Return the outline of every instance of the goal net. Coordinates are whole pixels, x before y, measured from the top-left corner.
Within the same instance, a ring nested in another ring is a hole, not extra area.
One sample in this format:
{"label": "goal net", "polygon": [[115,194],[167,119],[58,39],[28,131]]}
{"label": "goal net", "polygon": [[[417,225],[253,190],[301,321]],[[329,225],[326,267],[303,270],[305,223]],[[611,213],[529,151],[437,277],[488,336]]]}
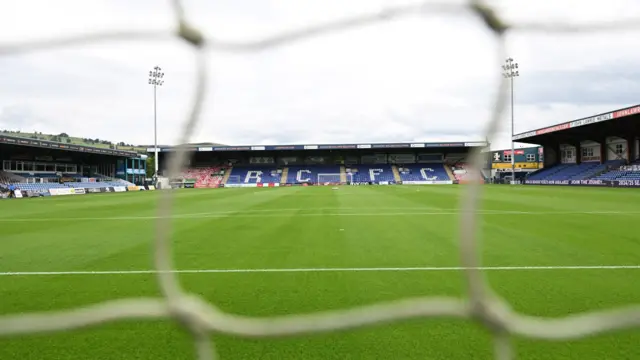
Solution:
{"label": "goal net", "polygon": [[[195,356],[200,360],[218,359],[210,336],[213,332],[248,338],[268,338],[330,332],[416,318],[449,318],[476,321],[492,335],[495,359],[506,360],[515,357],[511,338],[558,340],[582,339],[588,336],[640,326],[640,304],[618,309],[595,311],[548,319],[518,313],[491,288],[481,269],[479,250],[478,208],[482,187],[475,182],[462,189],[458,242],[467,298],[425,296],[345,309],[267,317],[248,317],[228,313],[184,288],[173,268],[171,249],[172,221],[164,220],[171,217],[174,191],[161,191],[154,234],[153,253],[156,278],[162,295],[157,297],[136,297],[106,301],[64,310],[0,315],[0,337],[68,331],[111,322],[135,319],[170,319],[187,330],[195,345]],[[147,40],[152,43],[171,35],[191,47],[195,57],[194,70],[193,99],[176,143],[188,144],[199,122],[203,101],[208,93],[209,65],[207,58],[211,50],[245,54],[274,49],[281,45],[298,43],[330,32],[334,37],[347,30],[392,20],[421,18],[423,14],[441,14],[445,22],[460,23],[474,15],[476,19],[471,25],[491,35],[495,42],[495,59],[507,59],[506,35],[519,31],[553,33],[619,29],[638,26],[640,19],[631,17],[589,24],[542,20],[526,22],[507,22],[489,4],[495,3],[476,0],[461,2],[448,1],[400,2],[382,9],[350,15],[321,23],[245,41],[224,41],[224,34],[210,34],[207,38],[190,19],[180,0],[171,1],[174,22],[170,30],[138,30],[118,30],[20,42],[0,39],[0,56],[3,60],[26,53],[96,43],[106,40]],[[499,67],[495,66],[496,89],[486,92],[496,95],[487,114],[484,135],[491,141],[497,132],[506,106],[508,82],[502,81]],[[169,154],[168,173],[170,179],[176,178],[190,155],[185,151],[176,151]],[[483,166],[482,148],[475,148],[470,163],[479,171]],[[339,174],[319,174],[318,181],[339,181]],[[230,176],[229,181],[240,182],[239,177]],[[434,20],[425,16],[424,21]]]}
{"label": "goal net", "polygon": [[327,185],[336,184],[340,183],[340,179],[341,177],[339,173],[325,173],[323,174],[318,174],[317,177],[317,184],[320,185]]}

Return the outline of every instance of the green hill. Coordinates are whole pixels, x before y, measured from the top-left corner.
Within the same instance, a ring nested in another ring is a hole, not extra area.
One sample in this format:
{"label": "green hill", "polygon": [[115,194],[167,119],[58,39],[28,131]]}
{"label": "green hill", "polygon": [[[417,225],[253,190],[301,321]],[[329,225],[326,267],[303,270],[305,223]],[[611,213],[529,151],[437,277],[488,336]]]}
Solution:
{"label": "green hill", "polygon": [[[147,148],[153,148],[153,145],[139,145],[127,144],[123,142],[115,143],[110,141],[97,138],[93,139],[89,138],[83,138],[71,136],[64,132],[57,135],[49,134],[44,134],[40,132],[28,132],[4,130],[0,130],[0,133],[10,136],[49,141],[70,144],[95,147],[130,151],[134,151],[140,153],[146,153]],[[205,143],[191,143],[188,145],[199,146],[226,146],[223,144],[207,142]],[[159,143],[158,147],[172,147],[169,145],[160,145]]]}
{"label": "green hill", "polygon": [[97,138],[93,139],[87,138],[83,138],[71,136],[64,132],[57,135],[49,134],[44,134],[40,132],[24,132],[18,131],[2,130],[1,133],[10,136],[49,141],[70,144],[94,147],[132,151],[142,153],[146,153],[146,147],[138,145],[127,144],[123,142],[115,143],[110,141]]}

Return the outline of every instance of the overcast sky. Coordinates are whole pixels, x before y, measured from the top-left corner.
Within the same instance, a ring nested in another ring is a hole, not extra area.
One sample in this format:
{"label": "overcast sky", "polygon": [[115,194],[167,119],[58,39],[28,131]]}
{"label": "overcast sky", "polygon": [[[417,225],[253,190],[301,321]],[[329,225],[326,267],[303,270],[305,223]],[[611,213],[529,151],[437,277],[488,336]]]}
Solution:
{"label": "overcast sky", "polygon": [[[232,144],[263,144],[481,140],[497,85],[501,62],[493,38],[476,17],[463,13],[455,15],[419,15],[315,38],[256,53],[210,52],[210,86],[198,131],[192,141]],[[166,83],[158,92],[158,143],[175,144],[193,94],[194,56],[190,48],[177,40],[149,42],[120,41],[0,57],[0,129],[59,133],[139,144],[153,144],[153,90],[147,83],[147,73],[156,63],[166,71]],[[509,34],[508,41],[509,54],[519,62],[522,72],[515,85],[515,133],[640,103],[640,49],[636,46],[640,32],[620,31],[600,34]],[[145,0],[20,0],[0,5],[0,44],[72,34],[92,33],[112,29],[170,29],[174,26],[170,2]],[[248,40],[326,20],[382,8],[398,2],[378,0],[193,0],[184,2],[187,15],[207,36],[230,40]],[[640,18],[640,2],[632,0],[526,1],[495,2],[504,18],[515,21],[545,21],[549,19],[577,22],[616,20],[627,17]],[[506,119],[499,135],[491,140],[495,148],[509,147],[509,123]]]}

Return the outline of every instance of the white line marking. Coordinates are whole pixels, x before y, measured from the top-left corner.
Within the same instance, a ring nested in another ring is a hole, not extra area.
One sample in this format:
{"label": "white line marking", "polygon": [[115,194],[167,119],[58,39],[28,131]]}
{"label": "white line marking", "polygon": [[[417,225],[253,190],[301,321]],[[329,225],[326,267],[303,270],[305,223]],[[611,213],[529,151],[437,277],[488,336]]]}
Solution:
{"label": "white line marking", "polygon": [[[375,216],[412,216],[435,215],[458,215],[462,213],[461,211],[439,211],[395,212],[382,212],[352,213],[347,212],[329,213],[302,213],[292,214],[288,213],[284,210],[276,210],[283,213],[252,213],[243,211],[235,212],[220,212],[204,213],[176,214],[168,217],[152,216],[103,217],[79,217],[57,218],[0,218],[0,223],[19,222],[74,221],[117,221],[146,220],[169,219],[198,219],[215,218],[238,217],[253,217],[258,218],[281,217],[288,217],[292,216],[301,217],[346,216],[366,217]],[[480,210],[475,213],[483,215],[635,215],[640,213],[636,211],[522,211]],[[298,211],[309,211],[309,209],[298,209]],[[294,209],[287,209],[290,211]]]}
{"label": "white line marking", "polygon": [[[172,273],[183,274],[198,273],[298,273],[331,272],[395,272],[418,271],[461,271],[475,269],[486,271],[526,271],[549,270],[610,270],[633,269],[640,269],[640,265],[605,265],[601,266],[490,266],[474,268],[464,267],[373,267],[369,268],[365,267],[353,268],[298,268],[244,269],[202,269],[180,270],[170,270],[165,272]],[[39,276],[62,275],[118,275],[141,274],[156,274],[162,272],[157,270],[114,270],[110,271],[54,271],[46,272],[40,271],[28,272],[0,272],[0,276]]]}

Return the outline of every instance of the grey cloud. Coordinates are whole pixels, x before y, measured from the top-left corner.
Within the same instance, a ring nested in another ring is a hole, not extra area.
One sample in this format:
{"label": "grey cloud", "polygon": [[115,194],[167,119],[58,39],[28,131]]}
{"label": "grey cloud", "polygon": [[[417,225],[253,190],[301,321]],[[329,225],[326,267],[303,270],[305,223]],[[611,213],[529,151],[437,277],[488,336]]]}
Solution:
{"label": "grey cloud", "polygon": [[583,104],[604,103],[621,104],[619,103],[632,104],[639,102],[637,95],[640,91],[640,72],[632,70],[602,68],[576,72],[555,72],[549,71],[533,74],[535,81],[516,81],[517,90],[516,97],[519,104],[533,105],[537,104],[542,106],[547,103],[562,103]]}
{"label": "grey cloud", "polygon": [[54,124],[46,118],[42,118],[33,113],[29,107],[14,105],[9,105],[11,106],[0,107],[0,129],[7,130],[16,130],[27,131],[38,130],[37,126],[45,126],[49,127]]}
{"label": "grey cloud", "polygon": [[[435,140],[480,140],[493,103],[499,66],[492,67],[495,60],[481,54],[491,50],[480,38],[469,38],[478,29],[474,24],[462,21],[441,31],[447,34],[446,41],[431,43],[431,38],[420,35],[426,28],[388,24],[374,32],[353,31],[332,35],[258,54],[235,55],[211,53],[211,93],[207,98],[199,130],[191,142],[208,141],[232,144],[366,142]],[[27,128],[41,126],[37,131],[65,131],[73,135],[106,138],[116,141],[149,143],[152,138],[152,96],[146,82],[146,70],[157,62],[169,69],[167,85],[159,95],[159,142],[175,142],[191,100],[193,65],[190,51],[184,47],[136,43],[127,47],[105,46],[1,59],[0,104],[5,105],[0,123]],[[632,95],[639,92],[640,75],[634,68],[633,58],[623,65],[604,55],[601,66],[585,65],[579,61],[588,47],[591,61],[616,46],[617,37],[606,43],[583,42],[580,54],[562,44],[551,45],[556,39],[548,37],[535,43],[527,60],[530,69],[516,82],[517,132],[590,115],[594,103],[604,110],[610,105],[637,101]],[[373,2],[368,0],[355,4],[303,4],[298,0],[277,2],[253,1],[241,4],[192,0],[186,2],[187,14],[210,35],[220,38],[261,36],[284,25],[297,27],[316,20],[316,8],[321,18],[336,18],[332,12],[347,7],[355,11]],[[99,2],[102,14],[88,13],[86,18],[76,13],[66,19],[56,19],[57,23],[114,19],[113,24],[137,23],[135,28],[165,24],[171,26],[170,6],[120,0]],[[503,126],[495,141],[506,142],[509,133]],[[24,29],[36,29],[46,17],[24,25]],[[574,60],[575,71],[559,71]],[[530,15],[524,4],[513,7]],[[450,46],[466,39],[466,46]],[[456,21],[448,19],[436,19],[448,24]],[[41,7],[54,6],[43,0]]]}

